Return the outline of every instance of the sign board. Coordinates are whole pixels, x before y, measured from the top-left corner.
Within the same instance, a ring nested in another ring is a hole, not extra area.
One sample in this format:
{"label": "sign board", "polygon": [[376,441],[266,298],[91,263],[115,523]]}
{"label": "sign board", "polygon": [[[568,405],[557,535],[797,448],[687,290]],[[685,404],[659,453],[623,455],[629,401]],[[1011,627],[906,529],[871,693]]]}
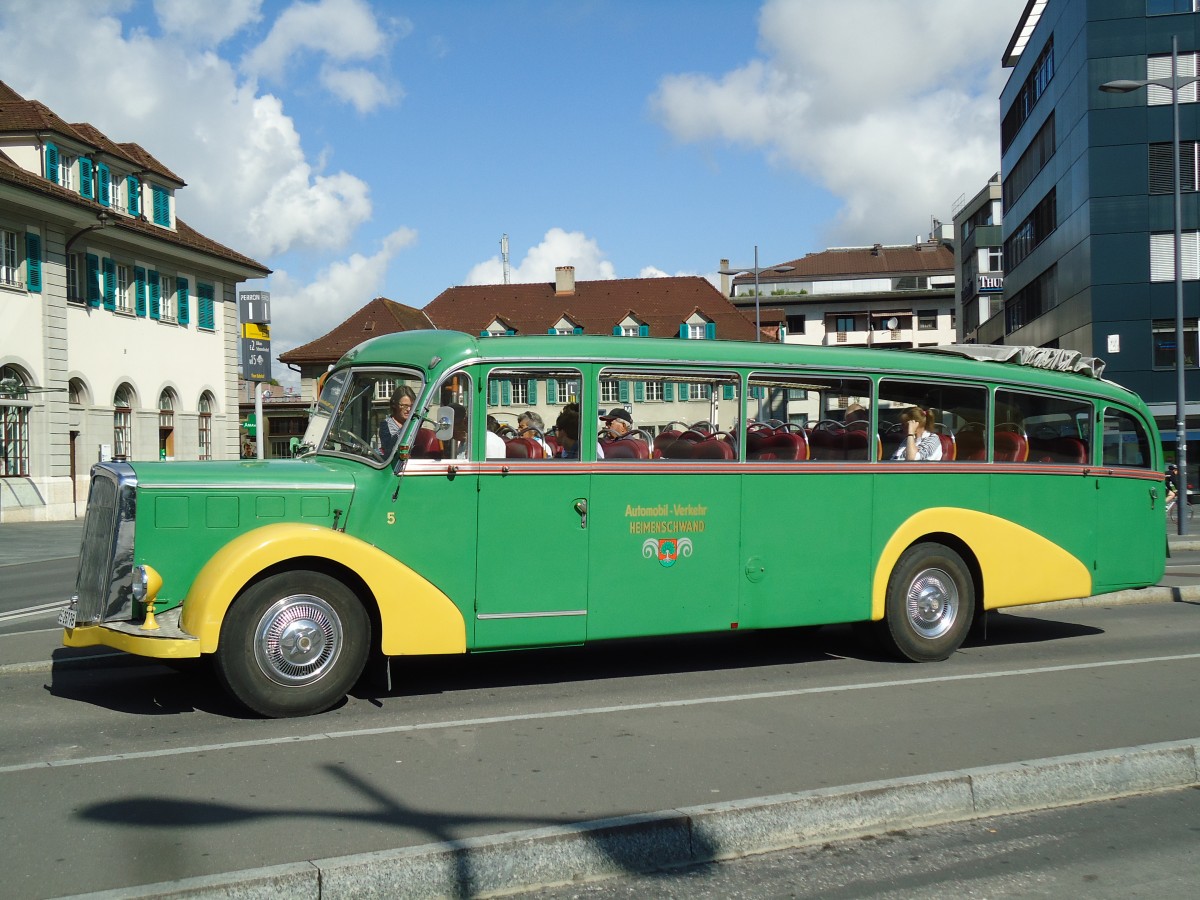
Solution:
{"label": "sign board", "polygon": [[271,359],[270,342],[244,337],[240,339],[240,360],[243,378],[248,381],[265,382],[271,380]]}
{"label": "sign board", "polygon": [[247,291],[239,293],[239,320],[244,323],[267,324],[271,321],[270,308],[270,293],[263,291],[252,292]]}
{"label": "sign board", "polygon": [[259,341],[270,341],[270,326],[266,324],[251,323],[247,322],[242,325],[242,337]]}
{"label": "sign board", "polygon": [[984,293],[1003,292],[1004,286],[1004,276],[1001,274],[987,274],[981,273],[976,276],[977,280],[977,288],[980,293]]}

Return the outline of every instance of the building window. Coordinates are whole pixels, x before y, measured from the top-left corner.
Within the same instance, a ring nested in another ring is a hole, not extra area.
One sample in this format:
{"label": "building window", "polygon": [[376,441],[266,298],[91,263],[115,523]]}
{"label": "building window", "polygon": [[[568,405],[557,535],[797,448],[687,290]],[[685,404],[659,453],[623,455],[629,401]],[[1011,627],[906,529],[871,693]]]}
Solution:
{"label": "building window", "polygon": [[[1152,340],[1153,368],[1158,369],[1174,369],[1176,365],[1176,331],[1174,318],[1152,321]],[[1197,368],[1197,350],[1199,345],[1197,318],[1184,319],[1184,363],[1187,368]]]}
{"label": "building window", "polygon": [[0,477],[28,476],[30,472],[29,413],[30,407],[25,379],[18,370],[10,366],[0,367]]}
{"label": "building window", "polygon": [[686,326],[688,330],[687,335],[688,339],[697,340],[704,340],[706,335],[704,323],[690,323]]}
{"label": "building window", "polygon": [[529,381],[526,379],[513,379],[511,382],[511,405],[526,406],[529,404]]}
{"label": "building window", "polygon": [[124,384],[119,387],[114,396],[113,457],[119,460],[129,460],[131,451],[132,427],[132,390]]}
{"label": "building window", "polygon": [[74,182],[73,173],[76,163],[76,158],[69,156],[60,153],[58,157],[57,176],[57,183],[63,187],[70,190],[74,190]]}
{"label": "building window", "polygon": [[606,406],[620,402],[620,385],[618,381],[614,380],[602,380],[600,383],[600,398],[601,404]]}
{"label": "building window", "polygon": [[1147,0],[1147,15],[1149,16],[1200,11],[1200,0]]}
{"label": "building window", "polygon": [[1052,266],[1005,303],[1005,333],[1010,334],[1032,321],[1057,305],[1057,289],[1056,266]]}
{"label": "building window", "polygon": [[1047,87],[1054,74],[1054,54],[1053,35],[1034,63],[1029,75],[1006,113],[1002,122],[1002,153],[1006,152]]}
{"label": "building window", "polygon": [[206,392],[200,399],[199,403],[198,428],[198,460],[207,460],[212,459],[212,410],[214,405],[212,395]]}
{"label": "building window", "polygon": [[647,401],[663,401],[663,381],[652,380],[645,383],[645,388],[644,399]]}
{"label": "building window", "polygon": [[1002,272],[1004,268],[1003,247],[987,247],[988,272]]}
{"label": "building window", "polygon": [[[1174,168],[1171,161],[1172,142],[1149,144],[1149,177],[1151,194],[1174,194]],[[1193,192],[1197,190],[1197,172],[1199,160],[1197,153],[1198,142],[1194,141],[1181,141],[1179,158],[1180,192]]]}
{"label": "building window", "polygon": [[83,302],[84,298],[80,286],[83,282],[80,273],[80,267],[82,263],[81,255],[77,253],[69,253],[67,257],[66,268],[67,292],[67,299],[71,301]]}
{"label": "building window", "polygon": [[1056,191],[1052,188],[1032,212],[1013,232],[1005,242],[1003,250],[1005,259],[1010,271],[1015,268],[1037,247],[1043,242],[1056,227]]}
{"label": "building window", "polygon": [[639,329],[637,325],[623,325],[621,328],[621,336],[628,337],[635,337],[639,336]]}
{"label": "building window", "polygon": [[12,287],[20,287],[18,258],[17,251],[17,237],[15,232],[0,229],[0,284]]}
{"label": "building window", "polygon": [[786,326],[789,334],[805,334],[806,320],[806,315],[788,315],[786,319]]}
{"label": "building window", "polygon": [[1051,110],[1046,120],[1003,182],[1002,193],[1003,210],[1007,211],[1023,194],[1035,177],[1045,166],[1055,153],[1055,112]]}
{"label": "building window", "polygon": [[920,310],[917,312],[918,330],[936,330],[938,326],[937,321],[938,315],[936,310]]}
{"label": "building window", "polygon": [[171,322],[175,321],[174,303],[175,299],[175,277],[167,275],[159,275],[160,287],[159,291],[160,307],[160,320]]}
{"label": "building window", "polygon": [[[1175,280],[1174,249],[1174,232],[1152,233],[1150,237],[1150,282],[1169,282]],[[1182,231],[1181,237],[1182,280],[1200,280],[1200,231]]]}
{"label": "building window", "polygon": [[132,313],[132,306],[130,302],[130,271],[127,265],[116,265],[116,294],[115,299],[117,312]]}
{"label": "building window", "polygon": [[838,316],[836,319],[836,325],[835,330],[839,332],[849,332],[855,330],[855,316]]}
{"label": "building window", "polygon": [[[1170,79],[1171,75],[1172,58],[1170,54],[1147,56],[1147,79]],[[1169,105],[1172,101],[1172,93],[1170,88],[1158,85],[1148,85],[1147,90],[1147,105]],[[1178,76],[1183,77],[1194,76],[1196,71],[1197,54],[1193,52],[1187,53],[1180,52],[1178,56]],[[1197,101],[1197,84],[1193,82],[1178,88],[1178,98],[1180,103],[1193,103]]]}

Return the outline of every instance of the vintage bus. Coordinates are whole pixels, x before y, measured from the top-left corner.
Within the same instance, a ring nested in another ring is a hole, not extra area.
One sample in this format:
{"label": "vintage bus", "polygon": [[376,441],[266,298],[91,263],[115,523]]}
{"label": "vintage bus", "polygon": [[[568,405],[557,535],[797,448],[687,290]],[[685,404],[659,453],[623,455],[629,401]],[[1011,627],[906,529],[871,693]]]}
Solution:
{"label": "vintage bus", "polygon": [[[386,335],[357,346],[330,371],[314,408],[303,458],[277,461],[101,463],[93,469],[76,593],[60,618],[68,646],[104,645],[157,659],[212,656],[217,677],[239,702],[265,716],[311,715],[340,701],[372,658],[569,645],[628,637],[866,622],[901,659],[932,662],[952,655],[984,611],[1154,584],[1165,570],[1162,452],[1153,418],[1136,395],[1099,377],[1100,364],[1064,352],[999,349],[1017,361],[979,361],[954,352],[884,351],[758,343],[572,335],[477,337],[447,330]],[[893,460],[911,407],[928,410],[941,451],[939,461]],[[633,429],[613,440],[606,418],[617,412]],[[392,396],[401,398],[403,425],[387,422]]]}

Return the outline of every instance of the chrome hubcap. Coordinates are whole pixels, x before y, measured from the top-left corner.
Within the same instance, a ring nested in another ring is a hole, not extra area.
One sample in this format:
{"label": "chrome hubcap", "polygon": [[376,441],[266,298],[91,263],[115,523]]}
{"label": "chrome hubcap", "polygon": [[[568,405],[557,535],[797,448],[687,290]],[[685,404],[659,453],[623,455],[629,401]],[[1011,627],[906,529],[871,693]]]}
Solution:
{"label": "chrome hubcap", "polygon": [[336,662],[343,644],[342,625],[336,613],[328,603],[314,595],[300,594],[281,599],[269,608],[260,621],[254,640],[255,658],[261,670],[277,683],[288,687],[310,684],[320,679]]}
{"label": "chrome hubcap", "polygon": [[909,622],[919,636],[929,639],[938,638],[950,630],[958,616],[960,600],[956,584],[946,571],[936,568],[930,568],[922,571],[914,578],[907,593],[906,603]]}

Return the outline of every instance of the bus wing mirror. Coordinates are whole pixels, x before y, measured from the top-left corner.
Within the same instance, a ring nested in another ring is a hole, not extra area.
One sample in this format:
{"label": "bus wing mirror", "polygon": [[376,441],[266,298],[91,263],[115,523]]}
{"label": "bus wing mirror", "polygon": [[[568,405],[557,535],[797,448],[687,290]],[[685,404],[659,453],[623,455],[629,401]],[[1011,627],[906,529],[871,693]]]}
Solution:
{"label": "bus wing mirror", "polygon": [[440,406],[437,411],[435,437],[441,441],[447,441],[452,439],[454,434],[454,420],[455,414],[453,408],[449,406]]}

